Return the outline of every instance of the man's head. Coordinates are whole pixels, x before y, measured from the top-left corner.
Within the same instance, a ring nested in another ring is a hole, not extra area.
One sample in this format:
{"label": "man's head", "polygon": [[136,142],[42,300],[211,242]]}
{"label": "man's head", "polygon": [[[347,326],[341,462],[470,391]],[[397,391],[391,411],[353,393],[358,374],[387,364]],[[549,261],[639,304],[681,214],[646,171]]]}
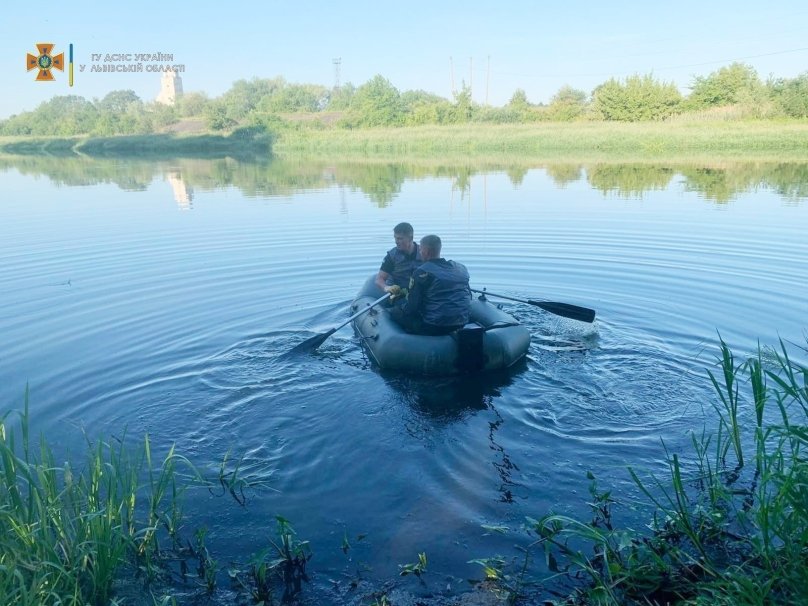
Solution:
{"label": "man's head", "polygon": [[410,252],[412,247],[413,237],[414,231],[412,225],[406,222],[398,223],[394,228],[394,238],[396,246],[399,250],[406,252]]}
{"label": "man's head", "polygon": [[441,250],[441,239],[436,235],[427,235],[420,240],[421,252],[421,256],[424,261],[441,257],[440,256]]}

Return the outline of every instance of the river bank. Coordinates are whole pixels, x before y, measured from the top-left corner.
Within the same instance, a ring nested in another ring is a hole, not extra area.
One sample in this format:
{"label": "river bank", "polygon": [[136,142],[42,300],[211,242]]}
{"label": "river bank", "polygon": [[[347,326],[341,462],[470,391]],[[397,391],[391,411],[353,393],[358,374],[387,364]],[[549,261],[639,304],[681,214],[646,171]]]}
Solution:
{"label": "river bank", "polygon": [[126,135],[106,137],[14,137],[0,138],[0,152],[16,155],[111,157],[131,156],[141,158],[185,157],[212,158],[229,156],[238,158],[247,156],[266,155],[271,152],[273,136],[262,128],[241,128],[224,135],[219,133],[191,134],[179,134],[169,133],[138,135]]}
{"label": "river bank", "polygon": [[505,125],[479,124],[350,130],[342,129],[297,129],[280,133],[272,149],[276,154],[361,153],[369,156],[388,155],[427,157],[461,155],[481,156],[512,155],[536,158],[580,157],[625,159],[629,158],[724,157],[808,157],[808,122],[790,122],[756,121],[752,122],[707,122],[622,123],[612,122],[547,123]]}
{"label": "river bank", "polygon": [[347,154],[380,160],[395,158],[486,158],[490,160],[506,160],[515,158],[599,160],[604,159],[627,161],[718,159],[791,160],[808,158],[808,121],[680,121],[641,123],[599,122],[509,124],[502,125],[476,124],[391,128],[351,129],[282,123],[269,130],[259,126],[239,128],[227,134],[211,132],[194,134],[167,133],[131,136],[99,137],[24,137],[0,138],[0,151],[10,154],[27,155],[145,156],[168,155],[202,157],[270,153],[285,156],[326,156]]}
{"label": "river bank", "polygon": [[[399,564],[400,576],[420,580],[420,590],[391,579],[379,586],[369,585],[360,572],[310,572],[306,566],[320,546],[300,538],[289,521],[279,515],[265,551],[227,569],[231,588],[220,586],[224,566],[214,556],[216,550],[204,527],[195,530],[193,542],[184,537],[183,526],[194,523],[182,512],[182,493],[194,486],[227,495],[243,506],[248,492],[267,488],[267,484],[239,470],[242,463],[223,460],[217,477],[207,477],[173,447],[161,460],[153,459],[148,436],[133,450],[111,440],[90,447],[86,465],[74,460],[59,467],[43,438],[37,455],[30,446],[28,394],[17,422],[5,412],[0,428],[0,457],[4,463],[0,481],[2,503],[9,525],[2,539],[5,566],[0,569],[0,594],[6,603],[27,604],[105,602],[131,593],[132,586],[151,592],[155,604],[194,603],[205,596],[215,603],[281,603],[398,606],[413,604],[478,606],[497,603],[532,603],[566,585],[570,593],[562,604],[613,604],[732,603],[802,603],[808,596],[804,572],[808,531],[808,516],[803,493],[808,470],[803,454],[808,438],[805,428],[808,398],[804,383],[808,368],[792,361],[787,349],[762,351],[747,360],[737,360],[723,341],[717,370],[707,372],[717,394],[712,405],[723,429],[716,436],[694,433],[692,454],[665,453],[670,477],[645,479],[629,468],[638,487],[655,510],[650,532],[618,527],[611,514],[621,497],[601,487],[589,472],[591,522],[549,512],[537,519],[528,518],[523,531],[532,539],[519,558],[495,556],[474,560],[484,578],[470,594],[461,579],[435,578],[425,551],[413,563]],[[357,538],[343,536],[342,549],[347,556]],[[505,532],[506,526],[491,526],[490,532]]]}

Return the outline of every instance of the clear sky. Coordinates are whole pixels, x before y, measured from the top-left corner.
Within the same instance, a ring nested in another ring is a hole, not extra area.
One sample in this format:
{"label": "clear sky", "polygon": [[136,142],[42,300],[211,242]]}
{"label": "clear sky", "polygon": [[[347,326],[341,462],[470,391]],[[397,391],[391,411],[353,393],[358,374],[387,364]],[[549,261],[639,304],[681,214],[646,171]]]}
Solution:
{"label": "clear sky", "polygon": [[[803,0],[776,0],[753,2],[713,0],[668,2],[634,1],[465,1],[271,1],[227,0],[215,3],[139,0],[132,2],[5,3],[0,16],[0,118],[31,109],[55,95],[73,94],[99,99],[112,90],[131,89],[148,102],[159,93],[160,73],[91,72],[93,66],[102,67],[105,61],[93,61],[93,54],[172,53],[174,64],[184,65],[183,84],[185,91],[205,91],[211,98],[224,92],[238,79],[283,77],[293,83],[335,84],[334,58],[340,58],[340,82],[360,85],[380,73],[401,91],[421,89],[450,98],[452,85],[470,84],[475,102],[503,105],[519,87],[532,103],[547,102],[563,84],[588,92],[609,78],[651,73],[660,80],[675,82],[684,94],[696,75],[704,76],[737,60],[753,66],[761,77],[794,77],[808,70],[808,4]],[[74,45],[74,86],[69,88],[67,72],[55,72],[55,82],[35,82],[36,71],[25,71],[25,56],[40,42],[55,43],[54,53],[67,52],[69,43]],[[106,65],[138,63],[135,59]]]}

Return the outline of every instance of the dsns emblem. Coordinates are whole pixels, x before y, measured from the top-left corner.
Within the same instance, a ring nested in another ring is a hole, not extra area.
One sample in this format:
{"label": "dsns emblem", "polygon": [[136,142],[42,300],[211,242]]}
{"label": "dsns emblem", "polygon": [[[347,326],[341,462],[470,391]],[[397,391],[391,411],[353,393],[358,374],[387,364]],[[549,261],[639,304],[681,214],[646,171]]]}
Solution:
{"label": "dsns emblem", "polygon": [[36,45],[39,54],[37,56],[27,53],[26,64],[27,72],[35,69],[39,70],[35,81],[53,81],[54,77],[52,73],[53,68],[64,72],[64,53],[60,53],[54,57],[52,54],[54,44],[50,43],[40,43]]}

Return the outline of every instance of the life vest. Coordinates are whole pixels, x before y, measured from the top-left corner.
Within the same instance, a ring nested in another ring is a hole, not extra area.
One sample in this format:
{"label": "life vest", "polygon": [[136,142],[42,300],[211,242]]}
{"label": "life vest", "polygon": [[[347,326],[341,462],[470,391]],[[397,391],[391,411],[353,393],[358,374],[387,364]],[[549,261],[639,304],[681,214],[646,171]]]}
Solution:
{"label": "life vest", "polygon": [[423,321],[436,326],[462,326],[468,322],[470,313],[470,306],[469,273],[463,264],[442,259],[434,259],[421,264],[415,273],[413,279],[422,272],[429,274],[434,277],[423,294],[423,301],[421,315]]}
{"label": "life vest", "polygon": [[404,252],[395,247],[388,251],[387,254],[394,262],[394,269],[391,274],[392,283],[403,288],[407,288],[413,272],[422,262],[420,246],[415,243],[415,254],[414,256]]}

